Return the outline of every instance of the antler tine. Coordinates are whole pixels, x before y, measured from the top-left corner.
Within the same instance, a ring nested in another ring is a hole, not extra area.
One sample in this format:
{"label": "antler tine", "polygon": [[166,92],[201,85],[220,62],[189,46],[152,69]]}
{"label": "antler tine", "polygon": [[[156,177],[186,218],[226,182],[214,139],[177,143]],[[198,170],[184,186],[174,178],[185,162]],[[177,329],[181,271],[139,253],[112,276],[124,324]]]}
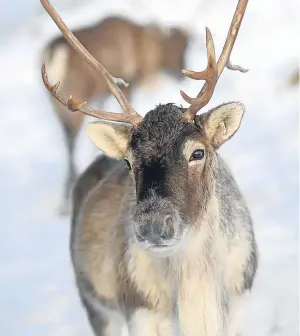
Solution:
{"label": "antler tine", "polygon": [[[41,0],[42,5],[51,17],[61,31],[64,36],[69,43],[80,56],[99,74],[103,77],[107,84],[110,90],[115,97],[119,103],[125,114],[131,115],[136,122],[137,119],[141,120],[142,118],[130,105],[124,94],[118,86],[113,77],[109,73],[85,48],[69,29],[55,10],[48,0]],[[56,97],[60,102],[60,100]]]}
{"label": "antler tine", "polygon": [[[241,24],[248,2],[248,0],[239,0],[238,4],[235,11],[225,43],[223,47],[222,52],[217,62],[217,78],[214,86],[212,88],[212,83],[205,78],[199,78],[201,79],[205,79],[206,81],[196,98],[191,98],[181,91],[181,94],[184,99],[191,104],[189,108],[185,111],[184,116],[187,120],[193,120],[195,117],[197,112],[208,103],[211,98],[216,84],[225,67],[231,70],[236,70],[242,72],[247,72],[248,70],[241,67],[237,65],[233,65],[230,61],[230,56],[240,28]],[[187,76],[194,79],[199,79],[196,72],[193,76],[190,75],[194,72],[183,70],[183,73]],[[201,74],[205,72],[208,68],[203,72],[197,74]]]}
{"label": "antler tine", "polygon": [[188,120],[193,120],[198,110],[207,104],[212,96],[215,87],[217,82],[218,77],[218,73],[216,60],[215,51],[213,40],[210,30],[206,27],[206,42],[207,54],[208,62],[207,67],[204,71],[200,72],[196,72],[188,70],[182,70],[183,74],[188,77],[192,79],[199,80],[205,80],[207,84],[207,88],[201,97],[197,98],[191,98],[185,93],[181,90],[180,92],[182,96],[185,101],[191,104],[190,108],[185,112],[184,117]]}
{"label": "antler tine", "polygon": [[92,110],[84,108],[87,102],[78,102],[71,97],[66,101],[58,94],[57,90],[61,82],[57,82],[56,84],[52,85],[49,83],[47,73],[45,67],[45,62],[42,65],[42,78],[45,86],[54,98],[58,100],[61,104],[71,111],[76,113],[77,111],[90,116],[111,121],[123,122],[131,124],[137,126],[141,120],[141,118],[138,114],[137,116],[124,113],[119,113],[105,112],[96,110]]}

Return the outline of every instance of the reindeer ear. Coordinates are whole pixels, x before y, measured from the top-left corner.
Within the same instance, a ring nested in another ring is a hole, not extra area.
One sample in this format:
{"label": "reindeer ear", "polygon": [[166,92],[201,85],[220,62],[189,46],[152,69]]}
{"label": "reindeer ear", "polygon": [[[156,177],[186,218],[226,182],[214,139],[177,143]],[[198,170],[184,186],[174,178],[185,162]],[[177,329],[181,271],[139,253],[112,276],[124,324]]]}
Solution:
{"label": "reindeer ear", "polygon": [[127,150],[131,136],[132,125],[118,122],[113,122],[101,120],[102,121],[91,122],[86,125],[87,134],[94,144],[107,155],[113,158],[118,159],[122,159],[124,156]]}
{"label": "reindeer ear", "polygon": [[241,121],[245,111],[245,108],[243,104],[238,102],[233,102],[225,104],[219,106],[200,116],[200,121],[204,128],[207,137],[209,141],[217,150],[221,145],[232,137],[240,127]]}

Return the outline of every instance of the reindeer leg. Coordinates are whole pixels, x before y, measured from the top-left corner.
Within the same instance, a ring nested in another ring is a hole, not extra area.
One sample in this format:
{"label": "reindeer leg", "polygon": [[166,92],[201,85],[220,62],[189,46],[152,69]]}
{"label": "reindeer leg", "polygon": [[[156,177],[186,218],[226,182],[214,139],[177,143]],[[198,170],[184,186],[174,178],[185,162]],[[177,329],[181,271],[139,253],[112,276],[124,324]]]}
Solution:
{"label": "reindeer leg", "polygon": [[67,164],[68,166],[66,179],[64,185],[63,198],[62,202],[60,206],[59,213],[62,215],[68,215],[71,210],[71,196],[73,187],[75,182],[76,182],[77,174],[74,161],[74,154],[76,135],[68,126],[69,125],[64,124],[64,132],[67,148]]}
{"label": "reindeer leg", "polygon": [[77,279],[77,285],[79,296],[81,300],[82,304],[86,311],[87,317],[91,328],[95,336],[122,336],[123,329],[126,326],[124,317],[119,310],[116,302],[105,297],[101,297],[97,295],[92,286],[82,273]]}
{"label": "reindeer leg", "polygon": [[195,269],[195,261],[186,266],[185,273],[181,278],[178,294],[178,301],[177,312],[181,331],[183,336],[192,336],[197,335],[202,336],[229,336],[227,332],[228,306],[228,294],[226,289],[220,279],[223,279],[223,274],[219,271],[217,267],[207,267],[201,264],[198,265],[198,272],[192,273],[192,269]]}
{"label": "reindeer leg", "polygon": [[133,313],[128,324],[129,326],[129,331],[131,336],[139,336],[141,335],[146,336],[173,336],[173,327],[171,319],[169,319],[158,313],[144,308],[139,308]]}

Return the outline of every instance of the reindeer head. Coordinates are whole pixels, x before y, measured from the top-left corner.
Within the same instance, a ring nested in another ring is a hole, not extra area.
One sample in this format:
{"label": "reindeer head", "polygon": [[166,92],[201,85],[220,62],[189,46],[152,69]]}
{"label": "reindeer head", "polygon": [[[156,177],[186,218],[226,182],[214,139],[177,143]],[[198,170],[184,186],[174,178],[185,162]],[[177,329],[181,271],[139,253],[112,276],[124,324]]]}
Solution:
{"label": "reindeer head", "polygon": [[232,65],[228,60],[238,32],[247,3],[247,1],[240,0],[233,18],[224,48],[217,63],[211,32],[206,28],[206,40],[208,63],[207,68],[201,72],[183,70],[184,75],[193,79],[207,81],[195,99],[181,91],[182,97],[191,105],[187,108],[181,108],[173,104],[159,105],[143,118],[131,107],[113,77],[83,47],[67,28],[47,0],[41,1],[70,43],[89,63],[98,72],[104,77],[123,110],[122,114],[88,110],[83,106],[87,103],[77,103],[71,97],[66,103],[57,93],[58,83],[53,86],[49,85],[44,64],[42,70],[44,83],[53,96],[72,111],[76,111],[99,118],[101,120],[87,124],[87,132],[92,141],[107,155],[126,162],[136,188],[136,204],[132,213],[135,235],[138,242],[150,250],[161,251],[172,250],[182,239],[187,231],[200,224],[208,202],[214,191],[213,165],[216,158],[216,150],[226,141],[232,137],[239,128],[244,112],[244,105],[234,102],[221,105],[197,117],[196,113],[210,101],[219,77],[225,66],[233,70],[247,71],[240,67]]}
{"label": "reindeer head", "polygon": [[119,159],[125,160],[135,185],[137,203],[134,209],[133,218],[137,240],[152,249],[160,249],[160,245],[171,247],[178,243],[191,226],[199,225],[199,220],[203,215],[214,188],[214,181],[212,168],[215,160],[215,150],[219,147],[235,133],[239,127],[244,111],[243,105],[239,103],[228,103],[220,106],[196,118],[192,122],[187,119],[185,110],[172,104],[160,105],[146,114],[143,120],[135,127],[121,123],[102,121],[97,121],[87,125],[87,132],[92,141],[109,156]]}

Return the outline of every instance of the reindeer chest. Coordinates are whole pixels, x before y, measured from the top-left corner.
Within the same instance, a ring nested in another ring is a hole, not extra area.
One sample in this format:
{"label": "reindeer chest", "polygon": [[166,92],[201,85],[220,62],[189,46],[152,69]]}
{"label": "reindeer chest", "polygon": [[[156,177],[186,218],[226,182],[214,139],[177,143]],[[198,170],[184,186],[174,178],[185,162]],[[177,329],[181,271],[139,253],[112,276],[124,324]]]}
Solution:
{"label": "reindeer chest", "polygon": [[164,314],[169,315],[173,311],[174,303],[174,299],[176,291],[176,281],[167,271],[165,263],[152,257],[149,253],[137,247],[131,247],[130,256],[128,261],[127,268],[130,279],[136,290],[144,299],[144,304]]}

